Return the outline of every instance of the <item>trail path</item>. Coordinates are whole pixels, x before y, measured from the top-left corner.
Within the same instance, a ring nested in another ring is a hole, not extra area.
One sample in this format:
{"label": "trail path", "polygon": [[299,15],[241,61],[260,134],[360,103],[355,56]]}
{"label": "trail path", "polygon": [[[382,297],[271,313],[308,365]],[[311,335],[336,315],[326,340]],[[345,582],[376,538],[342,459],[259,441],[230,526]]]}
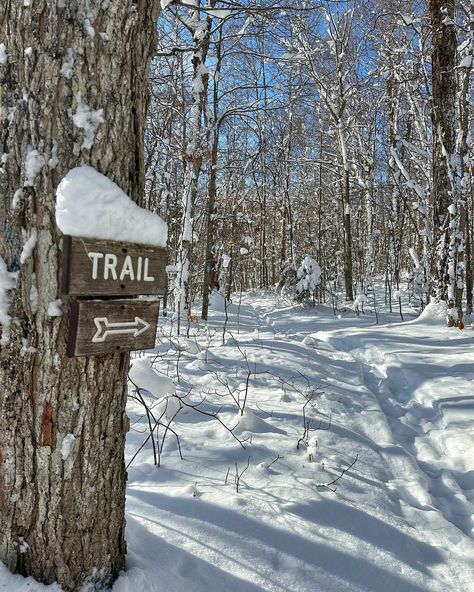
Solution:
{"label": "trail path", "polygon": [[[412,527],[430,533],[434,540],[443,541],[447,547],[456,548],[466,557],[473,551],[474,517],[474,333],[445,328],[445,313],[442,307],[433,307],[419,318],[410,322],[376,325],[368,322],[364,328],[351,327],[307,332],[306,340],[313,338],[313,346],[319,353],[325,349],[328,360],[324,367],[329,370],[344,363],[344,370],[339,377],[340,383],[352,384],[362,391],[351,402],[346,399],[346,407],[354,409],[353,425],[385,462],[390,475],[385,482],[388,496],[398,506],[400,513]],[[288,325],[287,315],[281,311],[265,312],[265,304],[256,303],[256,307],[267,325],[275,331]],[[473,571],[462,583],[462,589],[474,590]]]}
{"label": "trail path", "polygon": [[[126,461],[130,461],[127,498],[128,567],[113,587],[113,592],[459,592],[474,592],[474,551],[473,528],[474,502],[474,332],[444,328],[443,311],[432,307],[417,320],[399,324],[397,317],[380,310],[378,326],[372,313],[357,316],[349,310],[336,312],[322,306],[307,310],[278,304],[271,295],[255,292],[233,302],[225,315],[222,300],[214,298],[208,327],[193,327],[188,338],[174,335],[167,320],[161,319],[157,348],[135,360],[134,380],[156,417],[175,417],[171,425],[179,438],[182,460],[174,433],[158,428],[157,443],[161,447],[160,468],[154,465],[145,412],[137,400],[131,400],[128,410],[132,427],[127,440]],[[0,565],[0,590],[11,592],[44,592],[48,587],[10,575]],[[199,406],[180,408],[174,390],[187,403]],[[218,411],[220,422],[211,417]]]}

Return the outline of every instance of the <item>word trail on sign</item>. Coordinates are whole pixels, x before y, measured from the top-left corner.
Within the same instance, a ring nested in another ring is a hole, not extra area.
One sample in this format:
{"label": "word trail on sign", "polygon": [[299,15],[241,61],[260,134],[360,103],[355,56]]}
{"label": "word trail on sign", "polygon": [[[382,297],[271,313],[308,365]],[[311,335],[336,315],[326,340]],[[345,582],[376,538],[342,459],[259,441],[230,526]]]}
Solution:
{"label": "word trail on sign", "polygon": [[166,263],[166,249],[161,247],[101,240],[63,236],[63,261],[62,290],[64,294],[74,296],[122,296],[145,295],[162,295],[165,289],[166,277],[165,271]]}

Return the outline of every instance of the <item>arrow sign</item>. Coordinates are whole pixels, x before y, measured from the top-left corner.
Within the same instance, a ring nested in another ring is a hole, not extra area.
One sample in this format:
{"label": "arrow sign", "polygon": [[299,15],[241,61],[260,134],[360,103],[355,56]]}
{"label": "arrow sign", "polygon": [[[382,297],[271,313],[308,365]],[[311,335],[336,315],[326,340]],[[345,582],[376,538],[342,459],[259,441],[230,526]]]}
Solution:
{"label": "arrow sign", "polygon": [[150,328],[150,324],[139,317],[136,316],[134,322],[111,322],[105,317],[94,318],[94,323],[97,328],[97,331],[91,340],[94,343],[101,343],[106,341],[108,335],[125,334],[133,334],[134,339],[146,331]]}
{"label": "arrow sign", "polygon": [[100,355],[154,348],[155,340],[159,309],[159,302],[133,299],[127,300],[79,300],[71,299],[71,306],[69,318],[68,344],[67,351],[67,356]]}

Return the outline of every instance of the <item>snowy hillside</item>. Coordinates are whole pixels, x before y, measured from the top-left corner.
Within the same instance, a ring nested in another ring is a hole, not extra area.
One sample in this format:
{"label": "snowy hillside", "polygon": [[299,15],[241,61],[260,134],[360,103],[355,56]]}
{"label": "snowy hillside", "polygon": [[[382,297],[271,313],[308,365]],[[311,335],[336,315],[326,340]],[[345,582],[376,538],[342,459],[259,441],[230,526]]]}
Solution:
{"label": "snowy hillside", "polygon": [[[223,301],[215,296],[209,328],[193,326],[188,339],[174,335],[166,318],[162,319],[156,350],[135,360],[131,373],[129,414],[131,422],[127,451],[129,470],[127,510],[128,569],[114,585],[113,592],[263,592],[409,592],[474,591],[474,457],[473,330],[445,329],[445,310],[431,305],[420,318],[401,323],[396,315],[381,314],[378,326],[370,309],[357,317],[351,309],[334,312],[329,307],[295,308],[276,303],[273,295],[251,293],[229,307],[225,335]],[[0,591],[55,590],[0,572]],[[154,452],[148,436],[149,425],[143,402],[149,406],[150,423],[159,418],[174,431],[158,428],[155,454],[161,466],[154,466]]]}

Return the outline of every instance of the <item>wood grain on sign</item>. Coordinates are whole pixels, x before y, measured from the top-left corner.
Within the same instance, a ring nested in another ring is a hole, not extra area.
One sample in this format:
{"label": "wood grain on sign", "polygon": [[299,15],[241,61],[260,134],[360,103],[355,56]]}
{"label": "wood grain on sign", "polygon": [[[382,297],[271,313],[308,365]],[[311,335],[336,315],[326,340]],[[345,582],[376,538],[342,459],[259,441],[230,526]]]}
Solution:
{"label": "wood grain on sign", "polygon": [[105,354],[153,348],[155,344],[159,307],[159,301],[131,300],[80,300],[72,299],[71,304],[67,350],[68,357]]}
{"label": "wood grain on sign", "polygon": [[63,294],[74,296],[123,296],[146,295],[161,295],[165,293],[166,279],[166,248],[114,241],[106,241],[84,238],[73,237],[65,235],[63,239],[62,288]]}

